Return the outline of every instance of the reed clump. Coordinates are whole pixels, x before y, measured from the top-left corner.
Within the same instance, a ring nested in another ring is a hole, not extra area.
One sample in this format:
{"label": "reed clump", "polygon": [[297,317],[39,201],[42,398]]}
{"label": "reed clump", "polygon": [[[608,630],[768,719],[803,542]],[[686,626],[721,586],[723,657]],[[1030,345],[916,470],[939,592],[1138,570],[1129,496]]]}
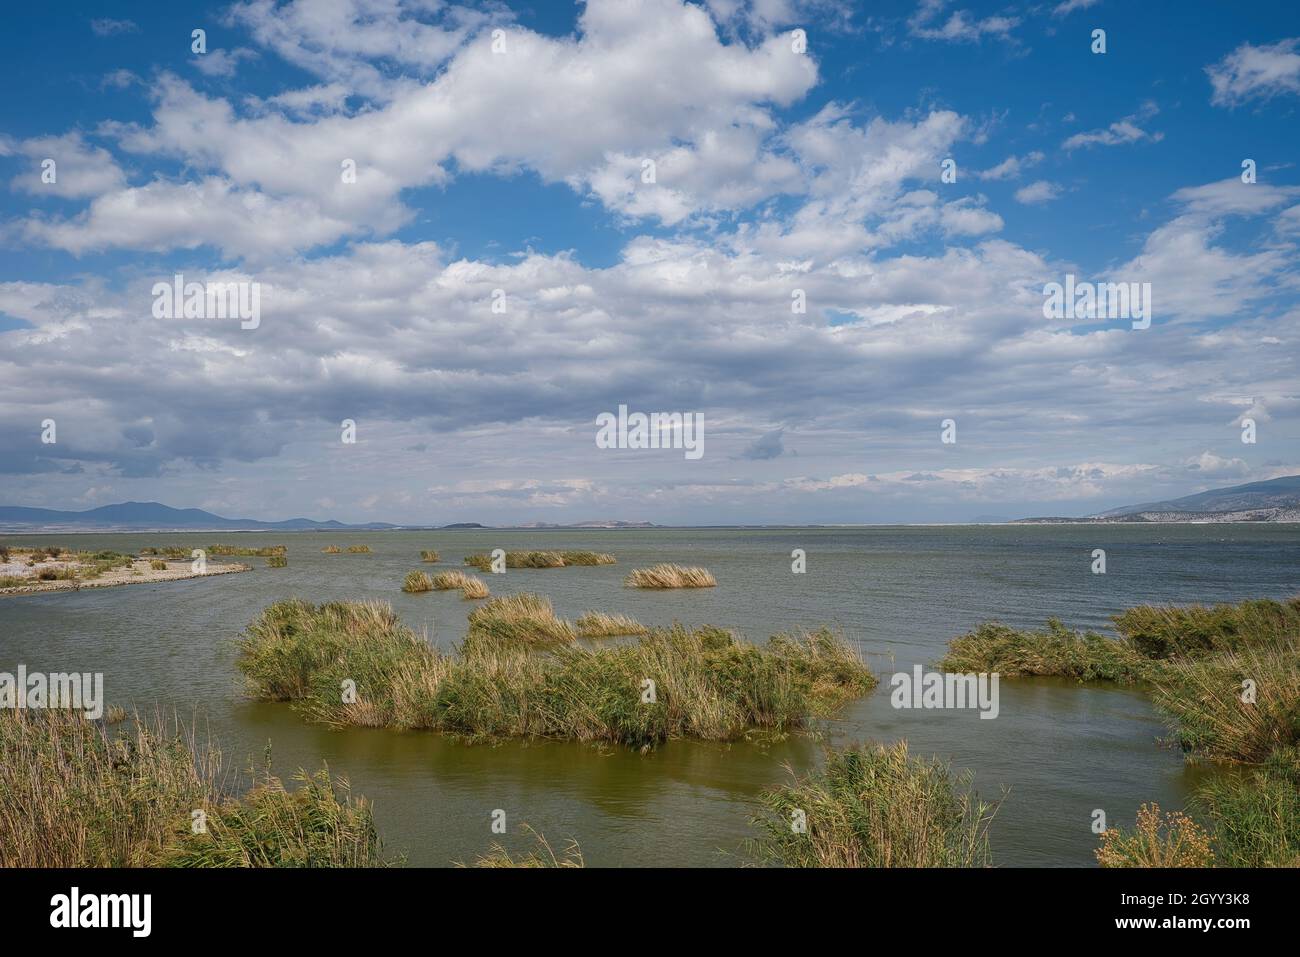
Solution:
{"label": "reed clump", "polygon": [[1153,659],[1193,660],[1228,653],[1240,652],[1252,647],[1275,644],[1280,640],[1300,634],[1300,596],[1284,602],[1269,599],[1249,600],[1233,604],[1174,606],[1137,606],[1113,618],[1117,630],[1140,654]]}
{"label": "reed clump", "polygon": [[[753,730],[789,731],[804,726],[810,717],[825,716],[874,687],[876,679],[847,644],[829,632],[774,637],[764,646],[752,645],[723,630],[710,627],[657,629],[633,643],[590,649],[570,641],[540,643],[533,631],[547,608],[526,600],[500,605],[473,620],[464,646],[448,655],[405,627],[386,604],[336,602],[318,606],[295,600],[272,604],[249,626],[239,645],[239,665],[253,697],[292,702],[307,718],[330,724],[432,729],[473,739],[532,737],[614,742],[641,747],[676,737],[731,741]],[[356,682],[357,701],[341,703],[338,690],[345,678]]]}
{"label": "reed clump", "polygon": [[418,593],[431,591],[434,587],[433,580],[424,571],[412,571],[406,575],[401,588],[404,593]]}
{"label": "reed clump", "polygon": [[[525,824],[525,830],[534,836],[535,848],[525,853],[514,857],[501,843],[493,842],[487,853],[476,858],[473,867],[480,868],[582,868],[586,866],[578,841],[571,839],[561,851],[557,852],[542,834]],[[458,862],[456,866],[465,866]]]}
{"label": "reed clump", "polygon": [[[69,710],[0,710],[0,867],[230,866],[372,866],[383,861],[368,806],[348,799],[346,782],[340,782],[342,798],[323,771],[308,789],[290,792],[266,773],[255,777],[252,789],[241,798],[234,796],[220,770],[220,755],[210,746],[199,746],[191,730],[171,719],[136,717],[115,730]],[[192,811],[205,812],[208,834],[192,833]]]}
{"label": "reed clump", "polygon": [[369,554],[373,552],[370,545],[360,544],[358,545],[349,545],[346,551],[351,554]]}
{"label": "reed clump", "polygon": [[231,545],[217,544],[208,546],[207,552],[209,555],[222,556],[239,556],[268,557],[283,556],[287,554],[287,546],[281,545],[259,547],[237,546]]}
{"label": "reed clump", "polygon": [[1277,750],[1262,764],[1243,773],[1220,775],[1198,788],[1193,798],[1193,809],[1204,812],[1213,822],[1213,839],[1219,864],[1228,867],[1300,867],[1300,749],[1290,747]]}
{"label": "reed clump", "polygon": [[[584,551],[505,551],[504,556],[505,568],[558,568],[572,566],[588,566],[616,564],[616,560],[613,555]],[[464,557],[464,563],[486,573],[492,570],[492,555],[479,553]]]}
{"label": "reed clump", "polygon": [[266,562],[267,566],[274,568],[287,567],[287,557],[284,555],[271,555],[267,557]]}
{"label": "reed clump", "polygon": [[970,774],[953,775],[946,764],[911,756],[905,741],[889,746],[867,744],[829,752],[824,767],[764,794],[753,822],[761,832],[750,848],[760,862],[791,867],[985,867],[991,863],[987,829],[998,807],[981,801],[971,790]]}
{"label": "reed clump", "polygon": [[714,577],[707,569],[696,567],[685,567],[669,563],[664,563],[647,568],[633,570],[625,579],[624,584],[629,587],[652,589],[701,588],[716,587],[717,582]]}
{"label": "reed clump", "polygon": [[165,560],[154,559],[150,561],[150,568],[153,570],[165,570],[169,567]]}
{"label": "reed clump", "polygon": [[421,550],[421,561],[429,563],[436,563],[440,561],[440,554],[435,550]]}
{"label": "reed clump", "polygon": [[487,639],[496,644],[529,646],[573,642],[577,636],[571,624],[557,617],[549,599],[531,592],[493,598],[468,614],[469,634],[466,641]]}
{"label": "reed clump", "polygon": [[457,570],[452,570],[437,574],[432,579],[432,586],[438,590],[461,590],[462,596],[467,599],[481,599],[488,598],[490,593],[486,583],[477,577]]}
{"label": "reed clump", "polygon": [[343,551],[339,546],[333,545],[322,547],[321,552],[325,554],[339,554]]}
{"label": "reed clump", "polygon": [[1015,629],[997,622],[983,623],[970,633],[952,640],[940,666],[944,671],[962,673],[1000,673],[1003,677],[1058,676],[1083,681],[1113,681],[1123,683],[1149,680],[1159,668],[1127,643],[1096,634],[1072,631],[1056,619],[1050,619],[1043,631]]}
{"label": "reed clump", "polygon": [[594,638],[643,635],[648,633],[649,629],[628,616],[617,614],[611,614],[590,610],[578,618],[575,623],[580,637],[587,638]]}
{"label": "reed clump", "polygon": [[1136,825],[1132,831],[1117,827],[1109,827],[1101,836],[1101,845],[1095,852],[1099,865],[1108,868],[1158,867],[1165,868],[1203,868],[1213,866],[1214,856],[1207,831],[1195,821],[1181,812],[1170,812],[1162,815],[1158,803],[1142,804],[1137,814]]}

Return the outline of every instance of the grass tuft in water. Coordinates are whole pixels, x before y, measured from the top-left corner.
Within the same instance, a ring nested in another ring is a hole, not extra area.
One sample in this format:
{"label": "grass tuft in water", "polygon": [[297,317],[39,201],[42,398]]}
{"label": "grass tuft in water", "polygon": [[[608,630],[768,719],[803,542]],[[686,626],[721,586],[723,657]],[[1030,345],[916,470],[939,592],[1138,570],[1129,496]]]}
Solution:
{"label": "grass tuft in water", "polygon": [[646,568],[633,570],[625,579],[624,584],[629,587],[652,589],[703,588],[716,587],[716,579],[707,569],[695,567],[683,567],[675,564],[665,563]]}

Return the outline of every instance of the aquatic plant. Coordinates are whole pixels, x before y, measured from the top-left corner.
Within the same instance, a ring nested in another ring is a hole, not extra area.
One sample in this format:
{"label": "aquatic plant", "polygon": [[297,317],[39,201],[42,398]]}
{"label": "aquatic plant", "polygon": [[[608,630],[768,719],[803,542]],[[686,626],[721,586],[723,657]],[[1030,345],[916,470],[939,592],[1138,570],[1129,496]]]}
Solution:
{"label": "aquatic plant", "polygon": [[426,592],[432,590],[434,586],[433,582],[427,574],[421,571],[412,571],[406,575],[401,588],[403,592],[411,593]]}
{"label": "aquatic plant", "polygon": [[[534,836],[536,848],[515,858],[500,842],[491,844],[487,853],[476,858],[473,866],[479,868],[584,868],[585,863],[578,841],[571,839],[560,853],[556,852],[544,836],[529,826],[524,824],[524,830]],[[457,866],[465,866],[457,861]]]}
{"label": "aquatic plant", "polygon": [[1113,617],[1117,630],[1140,653],[1148,658],[1189,660],[1242,650],[1263,644],[1274,644],[1281,638],[1300,636],[1300,596],[1283,603],[1269,599],[1249,600],[1233,604],[1174,606],[1137,606]]}
{"label": "aquatic plant", "polygon": [[[309,786],[291,793],[267,774],[257,775],[245,799],[235,798],[227,786],[235,783],[220,771],[220,756],[212,746],[199,746],[192,731],[173,719],[136,717],[127,725],[110,731],[109,722],[122,720],[121,709],[111,709],[102,725],[70,710],[0,709],[0,867],[225,866],[371,866],[383,862],[368,805],[348,798],[346,781],[332,787],[327,775],[318,775]],[[207,834],[192,833],[192,812],[197,809],[206,813]]]}
{"label": "aquatic plant", "polygon": [[595,611],[589,611],[581,616],[575,621],[580,637],[589,638],[642,635],[647,633],[648,629],[630,617],[618,614],[611,614]]}
{"label": "aquatic plant", "polygon": [[436,563],[440,561],[440,554],[435,550],[423,550],[420,552],[422,561],[430,563]]}
{"label": "aquatic plant", "polygon": [[[589,566],[615,564],[617,560],[611,555],[586,551],[505,551],[504,556],[505,568],[558,568],[572,566]],[[491,571],[492,559],[490,554],[480,553],[464,557],[464,564],[485,572]]]}
{"label": "aquatic plant", "polygon": [[321,552],[325,554],[339,554],[343,551],[339,546],[333,545],[322,547]]}
{"label": "aquatic plant", "polygon": [[625,586],[650,589],[703,588],[716,586],[716,579],[707,569],[695,567],[684,567],[668,563],[664,563],[647,568],[633,570],[625,579]]}
{"label": "aquatic plant", "polygon": [[[307,718],[331,724],[433,729],[470,738],[542,737],[619,742],[638,747],[677,737],[730,741],[754,729],[789,731],[803,726],[810,717],[825,716],[874,687],[876,679],[847,644],[829,632],[774,637],[764,646],[753,645],[714,627],[657,629],[633,643],[591,649],[569,642],[539,644],[531,630],[546,618],[531,601],[500,606],[472,622],[465,644],[453,654],[442,653],[402,624],[387,604],[335,602],[317,606],[294,599],[273,604],[249,625],[239,644],[238,665],[254,698],[292,701]],[[356,683],[356,701],[341,702],[338,690],[345,678]]]}
{"label": "aquatic plant", "polygon": [[1201,868],[1213,866],[1214,858],[1208,835],[1203,827],[1181,812],[1169,812],[1162,817],[1158,803],[1142,804],[1137,814],[1135,829],[1131,831],[1118,827],[1108,827],[1101,837],[1101,845],[1095,852],[1099,865],[1108,868],[1157,867],[1180,868]]}
{"label": "aquatic plant", "polygon": [[349,545],[346,551],[351,554],[368,554],[372,552],[370,545],[360,544],[358,545]]}
{"label": "aquatic plant", "polygon": [[761,836],[750,842],[751,851],[759,862],[795,867],[983,867],[991,864],[987,829],[998,807],[981,801],[970,790],[970,774],[953,775],[946,764],[910,756],[906,741],[888,746],[868,744],[828,752],[824,767],[765,793],[752,823],[759,828]]}
{"label": "aquatic plant", "polygon": [[1300,748],[1282,748],[1275,752],[1261,765],[1243,774],[1220,774],[1199,787],[1193,796],[1193,809],[1201,811],[1212,821],[1212,841],[1219,864],[1226,867],[1300,867]]}
{"label": "aquatic plant", "polygon": [[503,644],[517,644],[525,646],[572,642],[576,636],[572,626],[556,616],[551,602],[544,597],[529,592],[495,598],[470,612],[468,641],[484,638]]}
{"label": "aquatic plant", "polygon": [[436,574],[431,581],[434,589],[443,590],[461,589],[463,598],[470,599],[481,599],[489,597],[489,591],[487,585],[481,579],[458,570],[452,570]]}
{"label": "aquatic plant", "polygon": [[1105,681],[1128,682],[1148,680],[1158,667],[1126,643],[1092,633],[1081,633],[1069,629],[1056,619],[1050,619],[1044,631],[1019,630],[996,622],[983,623],[970,633],[952,640],[940,666],[945,671],[963,673],[997,673],[1007,678],[1035,676],[1058,676],[1083,681]]}

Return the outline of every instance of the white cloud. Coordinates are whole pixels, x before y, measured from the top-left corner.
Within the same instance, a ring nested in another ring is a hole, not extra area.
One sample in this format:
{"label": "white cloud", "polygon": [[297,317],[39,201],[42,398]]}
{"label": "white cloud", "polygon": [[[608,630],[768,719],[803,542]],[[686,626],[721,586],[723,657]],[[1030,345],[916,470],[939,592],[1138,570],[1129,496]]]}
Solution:
{"label": "white cloud", "polygon": [[1016,201],[1023,204],[1039,204],[1054,200],[1060,196],[1062,191],[1059,185],[1045,180],[1038,180],[1017,190],[1014,195]]}
{"label": "white cloud", "polygon": [[1256,46],[1249,43],[1243,43],[1217,63],[1206,68],[1213,89],[1211,103],[1221,106],[1235,106],[1251,99],[1267,99],[1281,95],[1300,93],[1300,54],[1296,51],[1300,43],[1300,38],[1289,38],[1270,44]]}

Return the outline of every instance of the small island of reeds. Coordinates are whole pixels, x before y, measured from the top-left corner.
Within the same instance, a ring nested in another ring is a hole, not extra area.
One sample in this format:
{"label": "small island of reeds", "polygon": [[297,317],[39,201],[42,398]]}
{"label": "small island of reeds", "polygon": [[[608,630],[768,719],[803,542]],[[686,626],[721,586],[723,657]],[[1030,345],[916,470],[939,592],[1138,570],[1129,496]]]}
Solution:
{"label": "small island of reeds", "polygon": [[[616,559],[612,555],[587,551],[505,551],[504,556],[505,568],[558,568],[574,566],[591,566],[616,564]],[[464,557],[464,564],[485,572],[492,571],[492,555],[480,553]]]}
{"label": "small island of reeds", "polygon": [[625,579],[624,584],[629,587],[652,589],[715,588],[717,583],[714,577],[707,569],[695,567],[685,567],[669,563],[665,563],[646,568],[633,570]]}

